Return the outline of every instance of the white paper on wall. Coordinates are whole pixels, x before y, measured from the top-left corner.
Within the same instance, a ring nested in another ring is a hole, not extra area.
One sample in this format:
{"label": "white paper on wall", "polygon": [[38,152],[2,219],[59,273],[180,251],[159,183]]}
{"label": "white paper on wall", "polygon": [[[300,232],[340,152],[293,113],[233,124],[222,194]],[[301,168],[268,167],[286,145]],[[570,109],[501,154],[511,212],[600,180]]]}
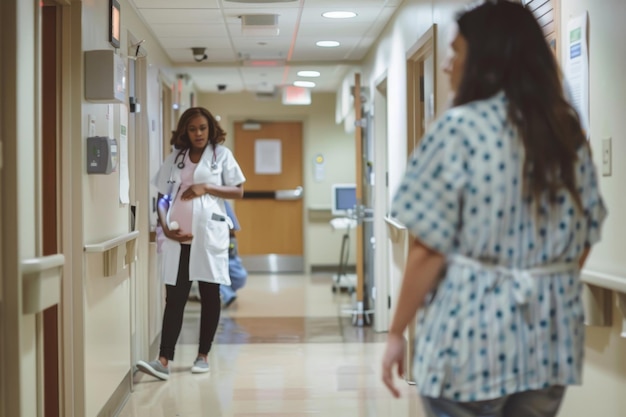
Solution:
{"label": "white paper on wall", "polygon": [[255,174],[260,174],[277,175],[282,173],[282,145],[280,139],[255,139]]}
{"label": "white paper on wall", "polygon": [[580,117],[583,129],[587,132],[587,137],[589,137],[590,128],[589,87],[589,61],[587,27],[587,11],[581,15],[570,19],[567,26],[567,42],[563,52],[566,54],[565,65],[566,88],[568,89],[572,104],[578,112]]}

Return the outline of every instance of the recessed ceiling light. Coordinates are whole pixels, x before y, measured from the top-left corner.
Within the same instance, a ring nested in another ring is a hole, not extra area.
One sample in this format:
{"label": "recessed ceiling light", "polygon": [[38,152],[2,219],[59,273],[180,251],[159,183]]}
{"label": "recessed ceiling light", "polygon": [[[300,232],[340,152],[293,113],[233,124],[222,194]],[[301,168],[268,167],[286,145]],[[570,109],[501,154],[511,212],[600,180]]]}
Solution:
{"label": "recessed ceiling light", "polygon": [[320,41],[316,42],[316,45],[322,47],[336,47],[340,45],[340,43],[336,41]]}
{"label": "recessed ceiling light", "polygon": [[328,12],[324,12],[322,15],[323,17],[328,18],[335,19],[339,19],[352,18],[357,16],[357,14],[353,12],[345,11],[332,11]]}
{"label": "recessed ceiling light", "polygon": [[316,86],[317,85],[313,82],[309,81],[296,81],[292,84],[295,86],[299,87],[312,88]]}
{"label": "recessed ceiling light", "polygon": [[304,70],[302,71],[297,72],[297,75],[301,77],[318,77],[322,74],[319,73],[321,72],[315,71]]}

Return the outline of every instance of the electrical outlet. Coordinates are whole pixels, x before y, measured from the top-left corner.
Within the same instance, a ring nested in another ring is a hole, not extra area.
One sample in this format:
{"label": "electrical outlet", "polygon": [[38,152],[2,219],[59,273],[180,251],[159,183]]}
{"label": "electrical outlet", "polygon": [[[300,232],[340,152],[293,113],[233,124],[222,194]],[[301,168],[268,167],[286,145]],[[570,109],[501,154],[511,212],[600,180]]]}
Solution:
{"label": "electrical outlet", "polygon": [[612,176],[612,143],[611,145],[612,140],[611,138],[607,138],[602,140],[602,176]]}

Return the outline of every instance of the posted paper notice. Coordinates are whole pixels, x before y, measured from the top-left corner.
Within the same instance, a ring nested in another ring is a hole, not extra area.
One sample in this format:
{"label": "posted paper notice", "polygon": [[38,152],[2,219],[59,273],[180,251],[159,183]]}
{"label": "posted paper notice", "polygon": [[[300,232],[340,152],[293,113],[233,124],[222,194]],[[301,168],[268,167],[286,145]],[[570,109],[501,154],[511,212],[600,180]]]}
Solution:
{"label": "posted paper notice", "polygon": [[587,27],[588,13],[587,12],[577,17],[570,19],[567,26],[567,42],[563,52],[566,54],[565,64],[566,88],[569,89],[572,104],[578,112],[580,117],[583,128],[589,138],[590,109],[589,104],[589,63]]}

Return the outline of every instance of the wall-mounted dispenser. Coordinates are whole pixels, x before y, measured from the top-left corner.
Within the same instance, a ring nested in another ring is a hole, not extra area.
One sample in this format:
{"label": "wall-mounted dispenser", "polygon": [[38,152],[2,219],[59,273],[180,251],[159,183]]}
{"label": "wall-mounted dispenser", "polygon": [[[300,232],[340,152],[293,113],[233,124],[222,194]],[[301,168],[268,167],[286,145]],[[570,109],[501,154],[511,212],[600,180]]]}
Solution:
{"label": "wall-mounted dispenser", "polygon": [[114,138],[102,137],[87,137],[87,144],[86,148],[87,152],[87,174],[109,174],[116,170],[118,158],[118,148],[116,140]]}
{"label": "wall-mounted dispenser", "polygon": [[92,102],[107,103],[125,103],[126,99],[126,73],[124,59],[112,50],[93,50],[89,51],[85,51],[85,99]]}

